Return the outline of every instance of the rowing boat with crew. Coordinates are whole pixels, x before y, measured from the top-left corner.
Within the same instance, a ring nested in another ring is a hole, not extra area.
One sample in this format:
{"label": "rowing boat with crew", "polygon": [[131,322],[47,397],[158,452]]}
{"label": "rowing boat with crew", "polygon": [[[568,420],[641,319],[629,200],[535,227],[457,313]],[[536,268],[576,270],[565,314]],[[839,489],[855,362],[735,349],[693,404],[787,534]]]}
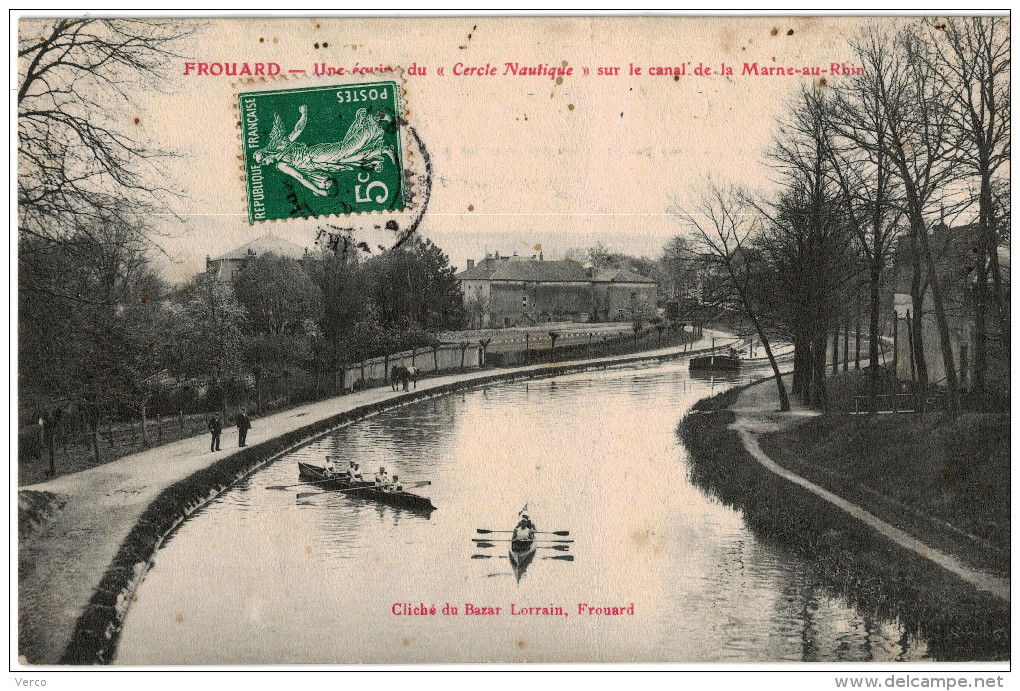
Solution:
{"label": "rowing boat with crew", "polygon": [[430,512],[436,509],[429,498],[405,491],[389,491],[376,486],[372,481],[353,482],[342,476],[337,475],[329,476],[323,467],[302,462],[298,462],[299,479],[312,483],[323,490],[342,491],[347,494],[380,502],[394,507],[424,512]]}

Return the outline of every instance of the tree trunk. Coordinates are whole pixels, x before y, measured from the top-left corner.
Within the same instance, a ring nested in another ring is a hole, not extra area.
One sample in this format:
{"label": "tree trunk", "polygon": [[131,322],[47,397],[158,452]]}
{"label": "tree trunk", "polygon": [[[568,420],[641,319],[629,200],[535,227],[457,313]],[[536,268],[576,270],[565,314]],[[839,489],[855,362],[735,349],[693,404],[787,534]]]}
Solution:
{"label": "tree trunk", "polygon": [[912,237],[912,246],[911,250],[913,266],[913,273],[911,287],[911,293],[913,312],[910,321],[910,331],[912,359],[913,365],[916,375],[916,394],[918,401],[915,407],[918,413],[923,413],[926,402],[928,383],[928,379],[922,332],[923,314],[923,293],[921,281],[922,269],[916,239]]}
{"label": "tree trunk", "polygon": [[838,318],[834,320],[834,326],[832,342],[832,359],[831,363],[832,369],[832,375],[835,376],[838,374],[839,362],[839,339],[840,331]]}
{"label": "tree trunk", "polygon": [[894,329],[893,338],[893,377],[894,381],[898,382],[899,347],[899,320],[894,311],[893,325]]}
{"label": "tree trunk", "polygon": [[826,371],[827,329],[820,324],[812,350],[813,370],[811,383],[812,387],[811,404],[824,410],[827,408]]}
{"label": "tree trunk", "polygon": [[860,370],[861,340],[861,329],[860,314],[858,311],[855,327],[855,370]]}
{"label": "tree trunk", "polygon": [[915,352],[913,344],[913,325],[912,312],[908,310],[906,318],[906,329],[908,341],[908,352],[910,361],[911,379],[912,388],[917,390],[917,378],[915,356]]}
{"label": "tree trunk", "polygon": [[881,385],[878,376],[878,312],[881,301],[881,289],[879,282],[881,275],[881,263],[872,258],[871,263],[871,270],[868,282],[869,291],[868,304],[868,410],[872,412],[878,409],[878,391]]}
{"label": "tree trunk", "polygon": [[[988,250],[987,233],[988,221],[985,200],[985,186],[986,181],[982,180],[979,204],[979,212],[976,265],[976,283],[974,289],[974,308],[975,312],[974,333],[974,348],[973,357],[974,373],[972,381],[973,389],[979,400],[984,396],[986,389],[987,365],[987,326],[986,321],[988,298]],[[988,193],[990,199],[990,187]]]}
{"label": "tree trunk", "polygon": [[149,439],[147,427],[147,406],[144,402],[140,407],[142,441],[143,447],[149,448]]}
{"label": "tree trunk", "polygon": [[763,346],[764,347],[776,381],[780,405],[780,411],[786,412],[790,410],[790,402],[784,382],[774,355],[769,342],[757,318],[750,311],[745,299],[745,306]]}
{"label": "tree trunk", "polygon": [[849,342],[850,328],[849,317],[847,317],[847,321],[844,325],[843,339],[843,354],[842,371],[847,372],[849,368]]}
{"label": "tree trunk", "polygon": [[97,415],[90,423],[91,438],[94,464],[99,465],[100,461],[99,442],[99,419]]}
{"label": "tree trunk", "polygon": [[792,394],[801,396],[802,400],[806,392],[805,382],[809,379],[806,372],[809,368],[808,362],[809,346],[802,330],[798,328],[794,330],[793,338],[794,354],[794,368],[792,386]]}
{"label": "tree trunk", "polygon": [[997,319],[1000,331],[999,338],[1002,343],[1009,343],[1010,332],[1009,319],[1009,312],[1005,307],[1004,292],[998,254],[998,240],[993,224],[989,231],[989,238],[992,242],[989,254],[990,265],[994,288],[993,295],[996,305]]}
{"label": "tree trunk", "polygon": [[939,334],[948,389],[949,403],[949,410],[951,414],[956,414],[959,409],[959,392],[958,381],[952,349],[952,345],[945,313],[941,282],[937,274],[930,246],[925,228],[919,225],[918,231],[929,275],[929,279],[932,290],[936,322]]}

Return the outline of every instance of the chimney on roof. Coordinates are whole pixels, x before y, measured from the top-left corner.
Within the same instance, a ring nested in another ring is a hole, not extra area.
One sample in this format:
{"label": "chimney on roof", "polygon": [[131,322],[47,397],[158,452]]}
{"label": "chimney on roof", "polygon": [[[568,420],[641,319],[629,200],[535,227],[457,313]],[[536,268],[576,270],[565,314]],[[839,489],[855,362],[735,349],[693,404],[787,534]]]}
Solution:
{"label": "chimney on roof", "polygon": [[475,261],[472,259],[467,259],[467,270],[472,270],[475,266]]}
{"label": "chimney on roof", "polygon": [[500,255],[498,251],[496,251],[495,254],[495,258],[496,260],[500,260]]}
{"label": "chimney on roof", "polygon": [[538,257],[539,261],[544,261],[544,258],[542,250],[540,250],[539,253]]}

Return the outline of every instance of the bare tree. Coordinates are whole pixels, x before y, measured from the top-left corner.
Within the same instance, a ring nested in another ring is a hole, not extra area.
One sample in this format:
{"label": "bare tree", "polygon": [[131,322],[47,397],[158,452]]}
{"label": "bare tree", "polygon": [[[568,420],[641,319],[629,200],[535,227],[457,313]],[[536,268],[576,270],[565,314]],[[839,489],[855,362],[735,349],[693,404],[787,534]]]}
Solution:
{"label": "bare tree", "polygon": [[154,207],[162,209],[176,192],[163,184],[160,161],[171,154],[142,141],[143,126],[137,116],[132,125],[129,114],[134,106],[127,88],[143,83],[155,90],[165,85],[164,75],[170,60],[179,57],[178,48],[193,31],[193,24],[160,20],[77,18],[46,20],[22,20],[19,25],[18,56],[18,200],[19,234],[60,241],[91,232],[97,225],[115,218],[129,226],[138,227],[138,219]]}
{"label": "bare tree", "polygon": [[122,311],[135,300],[160,300],[165,289],[150,281],[147,252],[152,246],[151,211],[167,211],[167,202],[179,193],[166,184],[161,162],[170,154],[144,140],[145,125],[130,93],[165,88],[164,74],[195,24],[169,21],[79,18],[71,19],[27,19],[19,21],[17,102],[18,174],[19,346],[23,392],[30,398],[55,399],[84,411],[93,429],[94,452],[98,459],[97,428],[100,417],[123,404],[124,382],[137,380],[126,365],[130,358],[118,336],[138,331],[137,310]]}
{"label": "bare tree", "polygon": [[772,268],[772,289],[764,294],[770,310],[789,330],[795,346],[794,392],[803,396],[806,403],[827,404],[825,380],[826,336],[831,328],[837,330],[848,302],[847,291],[850,283],[856,281],[857,261],[842,206],[843,200],[832,160],[831,105],[820,88],[804,89],[792,104],[788,116],[780,121],[778,133],[768,155],[770,164],[781,176],[784,192],[768,205],[754,205],[769,222],[760,245],[764,257]]}
{"label": "bare tree", "polygon": [[978,232],[975,288],[974,388],[979,394],[985,391],[987,363],[987,338],[988,278],[991,271],[1001,336],[1008,341],[1008,327],[999,262],[993,183],[1003,165],[1008,165],[1010,156],[1010,40],[1008,17],[953,17],[942,20],[923,20],[932,51],[924,55],[931,61],[929,72],[939,80],[948,105],[948,124],[960,146],[951,158],[978,179]]}
{"label": "bare tree", "polygon": [[[880,151],[886,156],[902,190],[898,203],[908,223],[915,266],[912,289],[914,311],[911,328],[919,381],[919,400],[924,401],[927,383],[922,346],[921,319],[925,280],[930,288],[949,396],[950,410],[958,410],[959,389],[947,320],[941,278],[937,271],[929,237],[929,229],[941,215],[934,202],[959,178],[959,169],[953,161],[953,153],[959,149],[959,138],[951,126],[949,100],[944,83],[936,75],[930,45],[909,27],[894,33],[872,28],[851,42],[863,64],[864,74],[849,77],[852,89],[861,98],[872,99],[890,136],[857,142],[876,160]],[[923,260],[926,276],[922,280],[920,264]]]}
{"label": "bare tree", "polygon": [[723,188],[708,180],[708,188],[699,201],[689,210],[674,202],[670,212],[681,222],[695,231],[694,243],[699,245],[705,260],[719,268],[726,277],[728,286],[734,298],[753,325],[764,348],[775,376],[782,411],[788,411],[790,407],[788,395],[767,335],[751,295],[752,288],[750,284],[753,273],[750,269],[754,261],[748,246],[752,237],[760,228],[756,212],[746,203],[744,195],[734,188]]}
{"label": "bare tree", "polygon": [[892,135],[872,79],[865,78],[843,82],[835,86],[831,109],[827,113],[827,129],[834,135],[827,139],[826,153],[832,164],[831,171],[840,188],[848,223],[856,236],[866,265],[869,301],[869,346],[871,407],[874,411],[879,384],[880,303],[883,273],[902,230],[899,197],[901,189],[887,149]]}

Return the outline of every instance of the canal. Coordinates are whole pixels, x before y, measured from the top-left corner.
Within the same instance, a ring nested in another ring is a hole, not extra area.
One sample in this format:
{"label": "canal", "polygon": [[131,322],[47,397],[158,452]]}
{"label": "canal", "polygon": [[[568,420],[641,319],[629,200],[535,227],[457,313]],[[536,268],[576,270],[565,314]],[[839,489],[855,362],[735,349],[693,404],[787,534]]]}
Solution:
{"label": "canal", "polygon": [[[164,543],[127,616],[116,662],[123,665],[517,661],[875,661],[923,659],[926,643],[904,633],[895,622],[878,620],[827,594],[803,559],[780,546],[760,542],[744,525],[740,514],[688,482],[685,451],[674,430],[692,403],[756,374],[691,377],[683,360],[490,386],[406,406],[339,429],[265,467],[202,508]],[[435,513],[422,515],[335,493],[310,494],[308,486],[276,491],[271,486],[297,482],[297,460],[319,463],[326,453],[358,460],[370,472],[384,464],[408,483],[428,478]],[[541,548],[518,581],[506,556],[506,543],[478,547],[476,529],[509,530],[525,503],[540,530],[569,530],[574,543]],[[578,615],[578,605],[635,607],[633,616]],[[510,606],[562,608],[569,616],[510,615]],[[437,607],[435,616],[393,614],[400,603]],[[499,615],[465,615],[465,604],[502,609]],[[442,615],[446,603],[458,608],[458,615]]]}

